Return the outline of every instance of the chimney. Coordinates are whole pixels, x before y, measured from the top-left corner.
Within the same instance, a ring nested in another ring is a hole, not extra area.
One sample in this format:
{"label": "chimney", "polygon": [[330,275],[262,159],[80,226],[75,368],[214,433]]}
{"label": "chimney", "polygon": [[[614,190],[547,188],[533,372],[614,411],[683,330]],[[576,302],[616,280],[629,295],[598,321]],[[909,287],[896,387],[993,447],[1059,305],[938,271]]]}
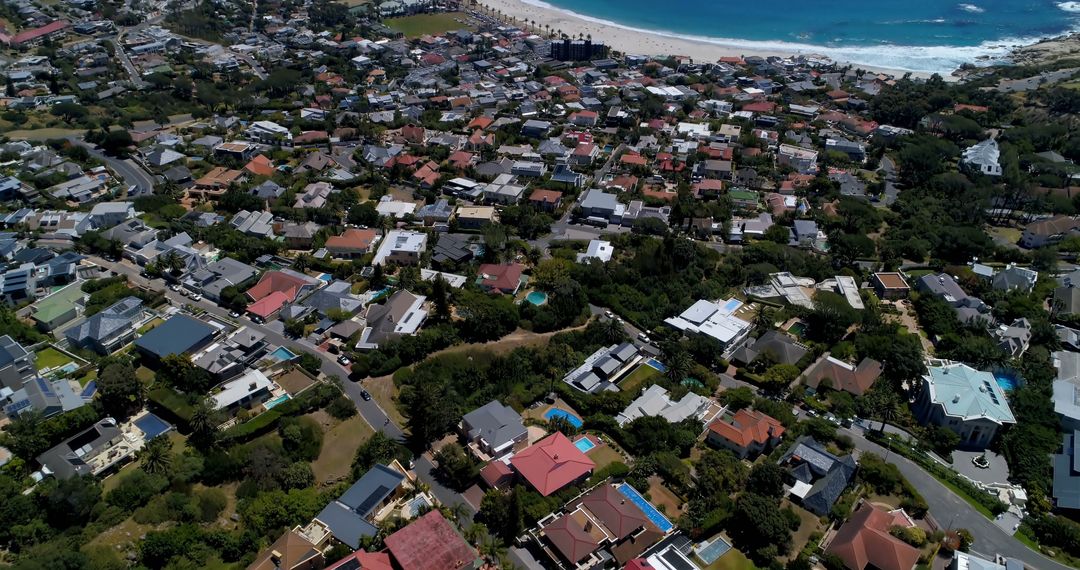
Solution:
{"label": "chimney", "polygon": [[960,399],[960,395],[959,394],[955,394],[952,400],[952,401],[954,404],[958,403]]}
{"label": "chimney", "polygon": [[281,568],[282,558],[282,554],[276,550],[272,550],[270,556],[270,561],[274,564],[275,568]]}
{"label": "chimney", "polygon": [[250,384],[249,382],[249,391],[254,391],[256,387],[256,383],[255,382],[251,382]]}
{"label": "chimney", "polygon": [[593,529],[593,523],[591,520],[587,520],[585,525],[584,526],[584,531],[588,533],[589,532]]}

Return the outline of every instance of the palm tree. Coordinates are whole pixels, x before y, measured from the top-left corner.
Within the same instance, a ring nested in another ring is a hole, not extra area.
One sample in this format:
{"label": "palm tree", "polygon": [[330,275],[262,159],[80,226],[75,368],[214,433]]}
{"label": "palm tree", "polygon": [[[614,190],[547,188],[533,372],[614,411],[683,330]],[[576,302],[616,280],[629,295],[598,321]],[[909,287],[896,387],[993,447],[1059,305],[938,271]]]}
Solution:
{"label": "palm tree", "polygon": [[192,440],[207,447],[213,444],[216,439],[219,421],[218,411],[208,398],[201,401],[194,406],[189,423],[192,433]]}
{"label": "palm tree", "polygon": [[138,458],[141,463],[141,469],[149,474],[154,474],[167,475],[171,469],[172,464],[171,443],[165,436],[159,436],[150,440],[138,454]]}
{"label": "palm tree", "polygon": [[759,303],[758,309],[755,314],[754,324],[756,328],[768,329],[772,327],[773,321],[772,309],[763,303]]}
{"label": "palm tree", "polygon": [[662,345],[661,350],[664,359],[663,361],[666,368],[666,376],[675,383],[681,383],[689,373],[692,363],[690,356],[682,346],[675,342],[669,342]]}
{"label": "palm tree", "polygon": [[617,343],[626,339],[626,334],[622,324],[614,319],[609,319],[604,321],[603,322],[603,334],[609,343]]}

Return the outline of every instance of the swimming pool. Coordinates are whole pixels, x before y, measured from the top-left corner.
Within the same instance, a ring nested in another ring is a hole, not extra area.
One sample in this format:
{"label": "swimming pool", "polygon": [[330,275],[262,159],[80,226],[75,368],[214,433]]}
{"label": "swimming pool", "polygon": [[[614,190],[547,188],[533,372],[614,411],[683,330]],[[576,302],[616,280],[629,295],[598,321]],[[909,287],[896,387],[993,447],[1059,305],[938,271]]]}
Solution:
{"label": "swimming pool", "polygon": [[618,486],[617,490],[642,510],[646,517],[663,532],[666,533],[672,530],[674,526],[671,522],[640,494],[637,490],[627,483],[623,483]]}
{"label": "swimming pool", "polygon": [[552,408],[545,413],[544,417],[549,420],[556,418],[563,418],[575,428],[581,428],[583,424],[582,420],[573,414],[560,408]]}
{"label": "swimming pool", "polygon": [[789,333],[801,339],[805,337],[806,327],[804,323],[800,322],[796,322],[787,329]]}
{"label": "swimming pool", "polygon": [[710,565],[731,549],[731,545],[725,540],[721,536],[717,536],[712,542],[701,548],[694,551],[697,555],[706,565]]}
{"label": "swimming pool", "polygon": [[582,437],[573,443],[582,453],[586,453],[596,447],[596,444],[588,437]]}
{"label": "swimming pool", "polygon": [[135,420],[134,423],[144,434],[145,439],[149,440],[171,430],[172,426],[152,413],[147,414]]}
{"label": "swimming pool", "polygon": [[331,282],[333,280],[333,276],[327,273],[323,273],[318,276],[318,279],[327,283]]}
{"label": "swimming pool", "polygon": [[547,302],[547,294],[543,292],[539,291],[532,291],[526,295],[526,301],[536,306],[541,306]]}
{"label": "swimming pool", "polygon": [[271,356],[281,361],[288,361],[298,357],[293,353],[285,347],[279,347],[271,353]]}
{"label": "swimming pool", "polygon": [[646,362],[647,365],[653,368],[662,373],[666,371],[666,367],[662,363],[655,359],[650,358]]}
{"label": "swimming pool", "polygon": [[996,382],[1001,389],[1006,392],[1010,392],[1016,389],[1018,385],[1017,379],[1009,375],[999,373],[994,375]]}
{"label": "swimming pool", "polygon": [[269,410],[278,405],[292,398],[289,394],[283,394],[275,398],[264,403],[264,409]]}

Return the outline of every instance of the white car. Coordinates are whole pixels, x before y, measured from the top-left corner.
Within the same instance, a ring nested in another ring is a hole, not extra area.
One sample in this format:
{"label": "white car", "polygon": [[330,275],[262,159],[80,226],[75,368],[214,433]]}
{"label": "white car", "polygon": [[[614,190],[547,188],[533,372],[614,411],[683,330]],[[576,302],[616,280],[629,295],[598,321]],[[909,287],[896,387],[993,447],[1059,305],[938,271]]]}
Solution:
{"label": "white car", "polygon": [[613,315],[612,311],[608,310],[609,311],[605,311],[605,317],[609,319],[612,319],[614,315]]}
{"label": "white car", "polygon": [[643,332],[637,335],[637,339],[642,342],[646,344],[652,343],[650,337]]}
{"label": "white car", "polygon": [[229,316],[232,318],[238,318],[240,317],[240,313],[236,311],[230,311]]}
{"label": "white car", "polygon": [[181,289],[179,285],[177,284],[172,284],[169,286],[171,290],[175,292],[179,292]]}
{"label": "white car", "polygon": [[200,301],[202,298],[201,294],[197,293],[191,295],[191,299],[194,301]]}

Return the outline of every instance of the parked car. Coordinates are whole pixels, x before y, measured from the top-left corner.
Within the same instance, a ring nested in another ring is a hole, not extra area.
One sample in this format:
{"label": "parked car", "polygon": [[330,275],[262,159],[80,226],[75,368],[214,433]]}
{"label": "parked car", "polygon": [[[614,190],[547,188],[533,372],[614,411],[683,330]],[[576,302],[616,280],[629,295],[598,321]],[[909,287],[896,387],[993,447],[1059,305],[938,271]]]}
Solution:
{"label": "parked car", "polygon": [[362,390],[360,394],[362,399],[366,401],[371,401],[372,397],[369,392],[365,389],[366,390]]}
{"label": "parked car", "polygon": [[343,366],[348,366],[351,362],[347,356],[343,355],[341,355],[337,360],[337,362]]}
{"label": "parked car", "polygon": [[169,286],[172,291],[176,292],[180,292],[181,290],[180,286],[177,284],[172,284]]}
{"label": "parked car", "polygon": [[643,332],[642,332],[637,335],[637,339],[642,342],[648,345],[651,341],[650,337]]}
{"label": "parked car", "polygon": [[612,311],[608,310],[609,311],[605,311],[605,317],[609,319],[612,319],[613,317],[614,316]]}
{"label": "parked car", "polygon": [[197,293],[195,293],[191,295],[191,299],[194,301],[200,301],[202,298],[201,294]]}
{"label": "parked car", "polygon": [[240,313],[234,310],[235,311],[230,311],[229,316],[232,318],[238,318],[240,317]]}

